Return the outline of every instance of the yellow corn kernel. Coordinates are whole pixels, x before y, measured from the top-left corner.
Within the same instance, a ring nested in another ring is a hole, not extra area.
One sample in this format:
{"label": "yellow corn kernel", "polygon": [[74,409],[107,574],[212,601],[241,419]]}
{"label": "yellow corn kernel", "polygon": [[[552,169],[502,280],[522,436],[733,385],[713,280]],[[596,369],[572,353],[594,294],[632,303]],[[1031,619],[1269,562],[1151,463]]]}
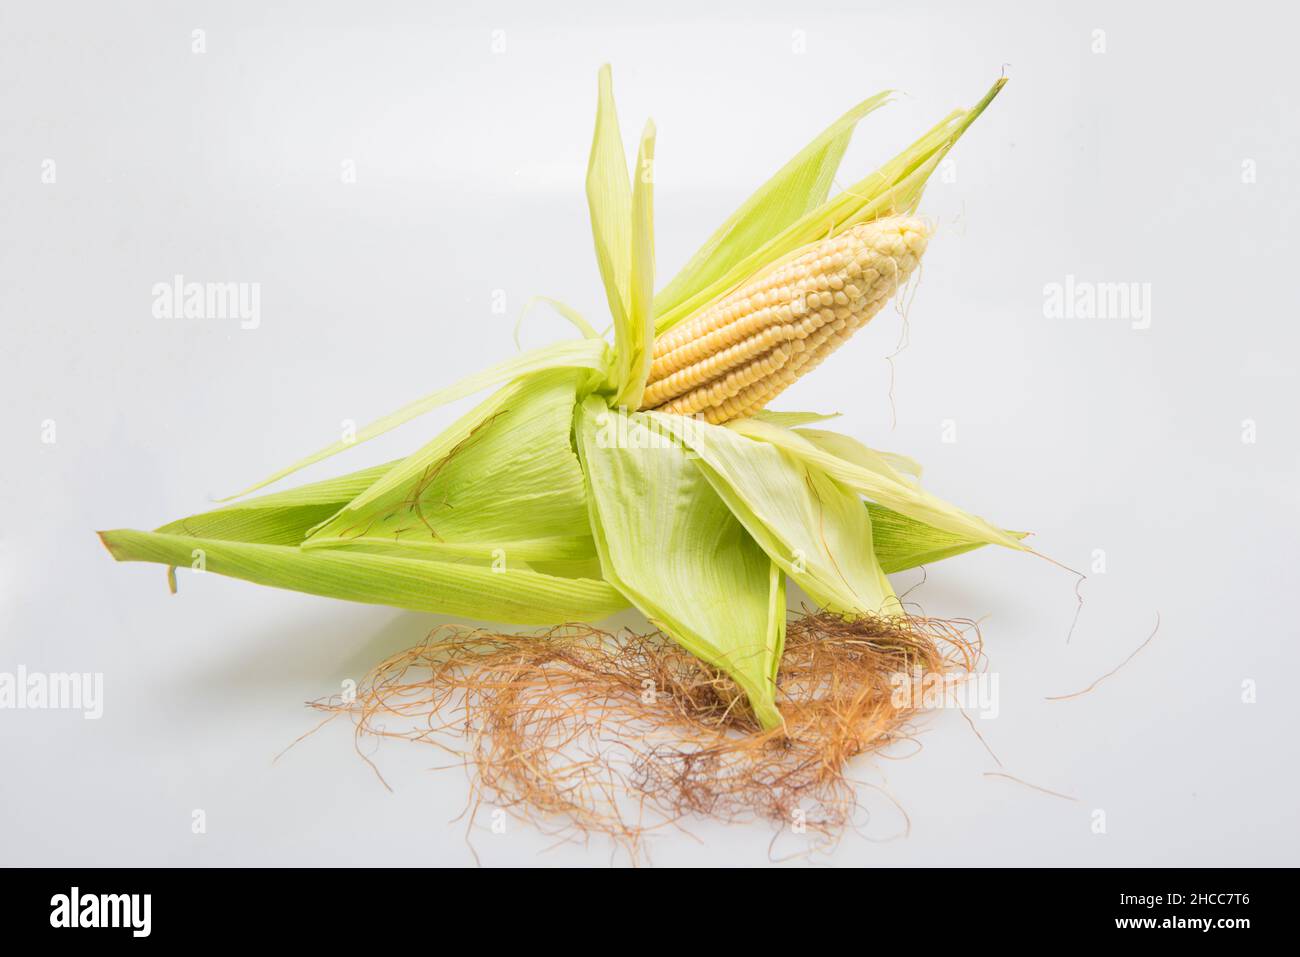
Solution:
{"label": "yellow corn kernel", "polygon": [[821,361],[877,313],[909,277],[927,246],[929,226],[913,217],[893,217],[855,226],[839,235],[811,245],[761,273],[697,314],[657,337],[642,408],[682,414],[698,414],[715,424],[754,413]]}

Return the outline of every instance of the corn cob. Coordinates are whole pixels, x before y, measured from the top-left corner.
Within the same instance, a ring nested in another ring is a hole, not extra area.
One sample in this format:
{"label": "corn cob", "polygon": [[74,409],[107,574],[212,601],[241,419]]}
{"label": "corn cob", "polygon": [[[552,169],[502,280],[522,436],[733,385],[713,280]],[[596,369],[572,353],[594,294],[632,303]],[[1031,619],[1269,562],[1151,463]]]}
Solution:
{"label": "corn cob", "polygon": [[656,340],[642,408],[687,415],[698,414],[711,423],[721,423],[756,412],[804,374],[812,369],[878,312],[908,278],[926,248],[930,228],[921,220],[910,217],[893,217],[855,226],[837,236],[815,243],[757,275],[698,314],[661,334]]}

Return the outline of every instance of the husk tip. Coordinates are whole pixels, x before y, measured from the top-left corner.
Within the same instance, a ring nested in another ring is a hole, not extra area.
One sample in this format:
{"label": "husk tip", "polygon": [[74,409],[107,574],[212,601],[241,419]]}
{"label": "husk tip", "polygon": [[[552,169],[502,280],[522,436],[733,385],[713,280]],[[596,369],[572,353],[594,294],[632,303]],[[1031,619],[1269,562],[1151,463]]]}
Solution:
{"label": "husk tip", "polygon": [[101,544],[109,553],[115,561],[122,561],[115,546],[115,542],[114,538],[117,534],[118,530],[95,532]]}

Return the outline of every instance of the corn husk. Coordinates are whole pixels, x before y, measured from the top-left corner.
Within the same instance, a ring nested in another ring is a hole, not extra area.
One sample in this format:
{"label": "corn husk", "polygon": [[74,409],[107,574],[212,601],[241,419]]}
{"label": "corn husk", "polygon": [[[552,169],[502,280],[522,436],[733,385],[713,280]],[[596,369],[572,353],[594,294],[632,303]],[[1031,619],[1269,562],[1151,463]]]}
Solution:
{"label": "corn husk", "polygon": [[444,403],[495,388],[489,396],[408,457],[336,478],[242,501],[169,523],[153,532],[119,530],[100,533],[115,559],[183,566],[317,595],[514,624],[594,623],[632,604],[689,652],[734,680],[763,728],[781,724],[775,689],[785,631],[787,578],[832,613],[900,617],[904,611],[886,575],[992,544],[1021,549],[1020,537],[942,500],[922,488],[920,465],[903,455],[877,451],[846,435],[819,428],[832,415],[767,411],[721,426],[659,412],[639,412],[655,336],[811,242],[875,218],[915,209],[931,171],[1001,88],[1001,81],[970,111],[955,111],[874,173],[828,199],[840,160],[858,121],[888,101],[887,93],[863,101],[834,122],[760,188],[707,240],[682,270],[655,296],[653,198],[654,125],[647,124],[629,174],[608,72],[599,77],[597,115],[586,185],[596,257],[613,325],[612,345],[575,311],[556,303],[581,336],[526,353],[423,397],[360,430],[354,442],[332,444],[268,476],[236,499],[384,433]]}
{"label": "corn husk", "polygon": [[620,415],[595,396],[587,398],[580,408],[575,431],[589,486],[591,518],[605,578],[632,601],[649,619],[703,661],[726,672],[744,690],[758,718],[766,725],[780,722],[774,705],[776,673],[784,634],[785,614],[784,582],[778,568],[694,462],[686,446],[652,429],[652,416],[633,412],[621,428],[610,423]]}

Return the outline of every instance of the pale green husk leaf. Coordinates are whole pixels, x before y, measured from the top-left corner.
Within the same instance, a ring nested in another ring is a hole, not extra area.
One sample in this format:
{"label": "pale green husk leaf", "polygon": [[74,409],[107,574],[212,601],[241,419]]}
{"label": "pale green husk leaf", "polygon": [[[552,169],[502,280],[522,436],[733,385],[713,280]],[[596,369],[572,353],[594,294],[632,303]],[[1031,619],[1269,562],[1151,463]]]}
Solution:
{"label": "pale green husk leaf", "polygon": [[554,369],[511,382],[366,489],[309,537],[304,548],[356,548],[415,557],[459,556],[510,568],[517,561],[595,559],[596,553],[587,525],[587,505],[582,471],[570,442],[574,406],[582,372]]}
{"label": "pale green husk leaf", "polygon": [[[866,505],[871,521],[875,554],[885,572],[892,574],[959,555],[984,546],[986,542],[965,537],[930,526],[876,503],[870,502]],[[1017,538],[1023,538],[1025,533],[1011,532]]]}
{"label": "pale green husk leaf", "polygon": [[348,502],[365,491],[398,463],[390,462],[331,479],[251,499],[174,521],[157,529],[161,533],[230,541],[282,545],[298,545],[305,539],[312,528],[327,520]]}
{"label": "pale green husk leaf", "polygon": [[655,298],[655,313],[664,314],[723,276],[739,262],[793,222],[825,202],[835,174],[857,124],[862,118],[888,101],[889,92],[882,92],[858,104],[829,126],[743,203],[697,251],[679,273]]}
{"label": "pale green husk leaf", "polygon": [[656,331],[662,333],[759,272],[811,243],[840,233],[854,225],[886,216],[912,212],[919,201],[928,178],[946,153],[994,98],[1006,81],[1000,80],[971,111],[956,111],[922,137],[875,172],[805,214],[738,260],[714,279],[670,305],[666,301],[656,314]]}
{"label": "pale green husk leaf", "polygon": [[574,621],[598,621],[626,607],[627,601],[605,581],[551,576],[524,568],[509,568],[503,572],[473,564],[409,559],[342,549],[304,549],[288,546],[241,543],[122,529],[100,533],[103,542],[118,561],[145,561],[186,568],[201,559],[207,572],[321,596],[478,619],[519,624],[548,625]]}
{"label": "pale green husk leaf", "polygon": [[1014,535],[962,510],[923,489],[913,481],[901,476],[889,463],[873,468],[861,461],[850,461],[825,450],[793,430],[750,418],[728,423],[729,431],[779,447],[804,463],[818,467],[834,480],[872,500],[935,528],[945,530],[964,539],[1002,545],[1015,549],[1024,549]]}
{"label": "pale green husk leaf", "polygon": [[618,385],[613,405],[635,410],[640,407],[652,360],[654,337],[653,306],[655,271],[653,211],[653,169],[655,138],[655,126],[648,121],[638,151],[632,201],[631,263],[629,281],[628,340],[632,351],[627,364],[627,378]]}
{"label": "pale green husk leaf", "polygon": [[[797,433],[824,451],[865,468],[886,474],[891,473],[899,480],[915,484],[921,480],[922,466],[916,460],[904,455],[872,449],[856,439],[834,431],[803,428],[796,428]],[[792,427],[789,423],[773,422],[777,424]]]}
{"label": "pale green husk leaf", "polygon": [[727,428],[676,415],[649,412],[660,429],[677,437],[698,456],[697,465],[723,500],[770,557],[819,604],[841,613],[893,615],[901,611],[893,590],[874,556],[870,519],[858,496],[838,485],[821,470],[791,456],[771,444],[749,439]]}
{"label": "pale green husk leaf", "polygon": [[750,416],[760,421],[770,422],[788,428],[793,428],[819,422],[827,421],[839,417],[842,413],[787,412],[775,411],[762,408]]}
{"label": "pale green husk leaf", "polygon": [[614,100],[610,67],[604,64],[599,71],[596,124],[589,159],[586,188],[596,259],[615,330],[615,357],[610,376],[616,385],[627,381],[637,343],[631,324],[630,310],[631,304],[630,288],[632,224],[632,195],[625,153]]}
{"label": "pale green husk leaf", "polygon": [[353,440],[335,442],[240,492],[219,501],[226,501],[249,494],[300,470],[387,432],[428,411],[532,372],[558,368],[584,369],[602,373],[608,371],[610,360],[609,345],[602,340],[585,338],[563,341],[527,352],[497,364],[415,401],[359,430]]}
{"label": "pale green husk leaf", "polygon": [[700,659],[726,672],[746,692],[756,716],[766,728],[780,723],[775,704],[775,677],[784,638],[784,583],[767,556],[715,492],[686,451],[672,436],[649,429],[649,416],[643,413],[619,414],[593,396],[580,408],[575,431],[589,486],[591,521],[605,577],[653,622]]}

